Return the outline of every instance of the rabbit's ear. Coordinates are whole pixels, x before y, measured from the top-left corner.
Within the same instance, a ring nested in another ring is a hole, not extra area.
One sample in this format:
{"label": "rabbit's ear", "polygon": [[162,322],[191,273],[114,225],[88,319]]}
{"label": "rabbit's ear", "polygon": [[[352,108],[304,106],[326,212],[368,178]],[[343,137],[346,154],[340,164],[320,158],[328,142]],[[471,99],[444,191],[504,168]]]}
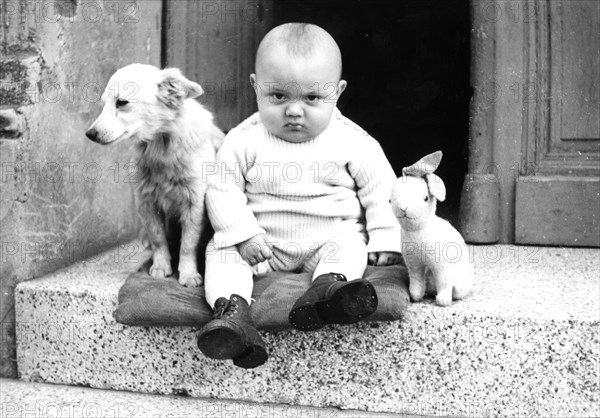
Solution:
{"label": "rabbit's ear", "polygon": [[442,151],[437,151],[420,159],[420,160],[408,167],[404,167],[402,171],[403,174],[409,176],[421,177],[427,174],[432,173],[437,169],[441,161],[442,157]]}
{"label": "rabbit's ear", "polygon": [[444,201],[446,196],[446,191],[445,186],[441,178],[433,173],[425,174],[425,179],[426,179],[430,194],[435,197],[439,201]]}

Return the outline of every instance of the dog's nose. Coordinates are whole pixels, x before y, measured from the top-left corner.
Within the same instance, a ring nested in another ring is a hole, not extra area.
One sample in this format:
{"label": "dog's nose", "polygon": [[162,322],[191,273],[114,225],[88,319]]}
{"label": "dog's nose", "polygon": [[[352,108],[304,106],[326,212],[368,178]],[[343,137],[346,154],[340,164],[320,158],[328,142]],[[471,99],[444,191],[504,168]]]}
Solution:
{"label": "dog's nose", "polygon": [[88,138],[96,143],[98,132],[94,127],[90,127],[85,133]]}

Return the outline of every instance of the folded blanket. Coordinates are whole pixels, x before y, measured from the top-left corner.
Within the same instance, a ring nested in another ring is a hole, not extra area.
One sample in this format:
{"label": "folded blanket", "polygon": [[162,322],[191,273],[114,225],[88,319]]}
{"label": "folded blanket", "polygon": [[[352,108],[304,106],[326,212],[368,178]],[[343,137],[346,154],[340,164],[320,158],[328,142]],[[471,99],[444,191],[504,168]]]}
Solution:
{"label": "folded blanket", "polygon": [[[182,286],[174,278],[158,279],[149,276],[146,265],[141,270],[130,275],[119,291],[118,305],[114,315],[117,322],[128,325],[139,326],[201,326],[212,319],[212,310],[206,302],[203,287],[189,288]],[[252,317],[258,329],[269,330],[280,330],[292,328],[288,321],[288,315],[294,303],[309,288],[312,275],[305,273],[272,272],[255,277],[255,284],[252,297],[254,301],[251,305]],[[378,309],[366,320],[371,321],[389,321],[401,319],[409,303],[408,286],[408,274],[406,268],[401,265],[380,267],[369,266],[363,277],[372,282],[378,296]]]}

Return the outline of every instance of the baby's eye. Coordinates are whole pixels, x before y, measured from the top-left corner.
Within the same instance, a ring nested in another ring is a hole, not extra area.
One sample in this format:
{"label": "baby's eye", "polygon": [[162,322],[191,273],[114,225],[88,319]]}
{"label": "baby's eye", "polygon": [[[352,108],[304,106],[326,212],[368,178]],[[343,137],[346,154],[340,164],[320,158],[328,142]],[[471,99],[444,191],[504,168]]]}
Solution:
{"label": "baby's eye", "polygon": [[318,101],[319,97],[318,95],[311,94],[306,96],[306,100],[309,102],[314,102]]}
{"label": "baby's eye", "polygon": [[285,96],[284,94],[280,93],[273,93],[273,97],[276,101],[280,101],[284,100]]}
{"label": "baby's eye", "polygon": [[116,102],[116,107],[119,108],[126,106],[129,102],[130,101],[118,99]]}

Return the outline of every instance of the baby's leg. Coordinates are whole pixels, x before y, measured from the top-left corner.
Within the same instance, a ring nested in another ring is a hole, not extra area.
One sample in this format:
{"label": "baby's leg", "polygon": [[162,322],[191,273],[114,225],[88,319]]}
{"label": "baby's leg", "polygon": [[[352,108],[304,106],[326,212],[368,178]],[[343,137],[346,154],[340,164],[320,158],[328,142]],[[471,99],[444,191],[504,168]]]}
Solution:
{"label": "baby's leg", "polygon": [[360,234],[343,234],[325,243],[317,253],[307,261],[304,267],[305,271],[311,271],[312,263],[316,264],[313,273],[313,282],[310,288],[295,303],[289,315],[289,321],[294,327],[303,331],[317,330],[327,324],[348,324],[357,322],[369,316],[376,310],[378,302],[376,292],[372,284],[362,278],[367,264],[367,252],[365,242]]}
{"label": "baby's leg", "polygon": [[213,240],[208,245],[206,250],[205,283],[205,293],[208,304],[213,308],[216,300],[222,297],[229,299],[232,294],[236,294],[242,297],[250,304],[253,287],[253,270],[241,257],[235,246],[216,249]]}
{"label": "baby's leg", "polygon": [[304,270],[308,272],[313,272],[313,280],[324,274],[331,273],[337,273],[342,274],[346,277],[348,281],[361,279],[366,268],[368,259],[366,243],[362,235],[358,233],[345,233],[337,236],[322,245],[319,249],[304,265]]}
{"label": "baby's leg", "polygon": [[204,325],[198,335],[197,344],[203,354],[210,358],[221,360],[232,360],[236,366],[244,368],[253,368],[264,364],[267,360],[268,356],[265,344],[255,327],[251,315],[250,307],[253,284],[253,269],[243,260],[235,247],[229,247],[221,249],[215,249],[214,243],[211,239],[206,252],[205,293],[207,301],[214,311],[213,320]]}

